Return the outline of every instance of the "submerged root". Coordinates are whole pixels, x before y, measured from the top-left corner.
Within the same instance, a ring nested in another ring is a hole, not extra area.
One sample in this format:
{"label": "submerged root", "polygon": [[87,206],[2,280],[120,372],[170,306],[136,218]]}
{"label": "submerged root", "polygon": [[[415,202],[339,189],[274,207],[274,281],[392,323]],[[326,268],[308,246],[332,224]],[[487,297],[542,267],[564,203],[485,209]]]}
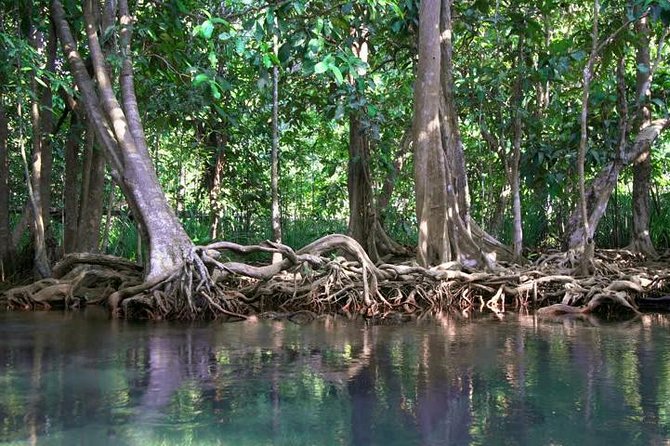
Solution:
{"label": "submerged root", "polygon": [[[304,315],[327,313],[357,314],[378,319],[400,314],[413,315],[450,309],[467,309],[476,307],[499,314],[510,308],[547,307],[539,311],[545,315],[589,313],[613,306],[637,313],[637,300],[668,294],[670,274],[665,266],[636,266],[638,258],[610,251],[597,252],[593,260],[594,274],[587,276],[573,275],[575,258],[571,253],[555,253],[543,256],[530,265],[501,267],[491,272],[467,272],[454,262],[427,268],[412,263],[394,264],[374,264],[356,241],[344,235],[329,235],[296,251],[285,245],[269,242],[248,246],[227,242],[219,242],[204,246],[195,246],[187,253],[181,266],[149,281],[142,280],[139,266],[117,257],[79,254],[67,257],[55,267],[57,279],[47,279],[8,291],[0,298],[9,308],[40,309],[56,305],[71,307],[88,303],[106,303],[115,316],[129,318],[170,319],[244,319],[254,315],[301,320],[310,319]],[[283,261],[274,264],[256,265],[227,260],[227,254],[245,255],[258,252],[282,255]]]}

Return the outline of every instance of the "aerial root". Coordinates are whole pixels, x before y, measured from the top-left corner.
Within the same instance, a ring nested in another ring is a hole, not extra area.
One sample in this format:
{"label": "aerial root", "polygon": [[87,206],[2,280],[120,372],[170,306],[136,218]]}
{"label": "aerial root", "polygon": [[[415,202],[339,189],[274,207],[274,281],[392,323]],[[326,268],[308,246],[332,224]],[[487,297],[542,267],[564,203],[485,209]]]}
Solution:
{"label": "aerial root", "polygon": [[[587,313],[611,307],[637,312],[636,299],[668,294],[670,274],[665,269],[638,267],[629,257],[613,258],[612,252],[598,253],[594,261],[596,274],[589,276],[573,276],[570,254],[550,254],[524,266],[510,266],[487,272],[469,272],[452,263],[425,268],[412,264],[374,264],[356,241],[344,235],[329,235],[296,251],[285,245],[269,242],[246,246],[228,242],[218,242],[203,246],[195,246],[185,254],[181,267],[149,280],[142,280],[140,268],[126,260],[109,256],[83,255],[68,256],[54,268],[59,277],[10,290],[0,297],[9,308],[40,309],[54,305],[75,306],[82,303],[107,303],[113,315],[128,318],[171,319],[245,319],[252,315],[279,315],[288,320],[294,315],[316,314],[338,312],[378,318],[393,314],[411,314],[449,309],[467,309],[481,304],[483,310],[500,314],[508,308],[546,307],[539,312],[544,315]],[[258,266],[227,259],[230,253],[241,256],[259,252],[268,254],[281,253],[282,262]]]}

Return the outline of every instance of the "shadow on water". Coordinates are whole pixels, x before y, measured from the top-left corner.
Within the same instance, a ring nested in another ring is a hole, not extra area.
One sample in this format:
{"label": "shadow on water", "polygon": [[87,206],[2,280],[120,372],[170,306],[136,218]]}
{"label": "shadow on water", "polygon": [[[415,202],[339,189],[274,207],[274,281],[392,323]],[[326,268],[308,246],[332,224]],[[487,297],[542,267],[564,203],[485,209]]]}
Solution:
{"label": "shadow on water", "polygon": [[606,323],[595,320],[539,320],[535,316],[509,315],[460,321],[448,316],[396,326],[374,326],[329,317],[304,326],[275,321],[227,324],[142,324],[108,320],[103,314],[88,313],[0,313],[0,444],[252,445],[263,444],[441,445],[448,444],[669,444],[670,418],[670,317],[650,314],[626,323]]}

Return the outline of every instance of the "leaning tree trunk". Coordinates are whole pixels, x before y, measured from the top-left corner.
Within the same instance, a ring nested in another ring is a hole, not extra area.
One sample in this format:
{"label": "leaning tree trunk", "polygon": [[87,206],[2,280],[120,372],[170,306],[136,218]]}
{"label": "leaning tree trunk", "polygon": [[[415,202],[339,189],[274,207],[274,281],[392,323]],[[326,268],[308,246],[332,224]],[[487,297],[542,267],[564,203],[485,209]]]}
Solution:
{"label": "leaning tree trunk", "polygon": [[121,42],[123,61],[120,81],[123,101],[123,108],[116,98],[105,64],[105,59],[96,30],[94,13],[89,2],[85,3],[84,12],[89,49],[99,92],[95,90],[94,84],[78,51],[65,16],[65,12],[59,0],[53,0],[52,5],[52,14],[71,70],[81,94],[81,99],[98,141],[103,147],[114,178],[124,194],[142,228],[148,249],[147,267],[144,278],[149,282],[170,274],[184,265],[184,259],[193,245],[168,203],[159,183],[148,152],[140,120],[135,96],[130,49],[131,18],[125,1],[119,1],[119,12],[121,16]]}
{"label": "leaning tree trunk", "polygon": [[[652,77],[659,64],[661,52],[664,40],[660,39],[658,54],[653,66],[645,70],[638,70],[638,74],[635,103],[636,107],[636,112],[632,122],[621,123],[621,139],[618,151],[614,159],[601,170],[592,182],[586,194],[588,222],[588,231],[585,236],[582,224],[582,213],[580,207],[576,208],[569,217],[567,233],[568,249],[575,249],[579,247],[583,239],[593,239],[597,227],[607,208],[608,202],[615,187],[621,170],[626,167],[637,162],[642,162],[647,153],[647,159],[653,145],[662,132],[670,126],[670,118],[657,119],[642,125],[643,109],[651,83]],[[639,43],[636,59],[648,60],[648,41]],[[627,136],[635,126],[639,130],[632,143],[625,143]],[[620,101],[625,99],[622,85],[619,86]],[[620,104],[621,115],[627,115],[627,110]],[[612,39],[616,33],[604,42]],[[648,219],[647,221],[647,237],[648,235]],[[645,48],[647,53],[644,57]]]}
{"label": "leaning tree trunk", "polygon": [[[419,228],[417,259],[418,263],[425,266],[457,261],[467,266],[492,266],[492,259],[482,253],[482,245],[492,239],[470,220],[468,191],[463,148],[458,128],[458,121],[453,92],[451,0],[426,0],[421,3],[419,22],[419,57],[414,96],[414,164],[417,220]],[[477,241],[472,237],[475,229],[479,235]]]}
{"label": "leaning tree trunk", "polygon": [[[601,170],[590,185],[587,195],[589,222],[589,232],[587,237],[593,238],[595,230],[606,210],[608,202],[617,183],[618,177],[621,170],[630,164],[643,153],[648,152],[662,131],[670,127],[670,118],[656,119],[647,127],[638,133],[633,143],[628,145],[622,156],[612,161]],[[578,207],[572,213],[569,219],[568,240],[568,248],[573,249],[579,246],[583,238],[581,223],[581,213]]]}

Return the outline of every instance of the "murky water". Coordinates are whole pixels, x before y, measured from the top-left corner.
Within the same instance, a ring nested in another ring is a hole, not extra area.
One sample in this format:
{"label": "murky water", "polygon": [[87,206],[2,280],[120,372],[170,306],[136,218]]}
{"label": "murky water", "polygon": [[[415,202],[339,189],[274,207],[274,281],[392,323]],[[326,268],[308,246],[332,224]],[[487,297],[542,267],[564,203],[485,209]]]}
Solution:
{"label": "murky water", "polygon": [[495,444],[562,445],[641,445],[670,444],[670,318],[650,315],[624,324],[595,325],[588,321],[542,322],[531,316],[507,315],[504,319],[484,318],[474,321],[441,320],[397,326],[371,326],[330,318],[305,326],[275,322],[220,324],[144,324],[110,321],[103,315],[76,313],[0,314],[0,444],[91,445],[433,445]]}

